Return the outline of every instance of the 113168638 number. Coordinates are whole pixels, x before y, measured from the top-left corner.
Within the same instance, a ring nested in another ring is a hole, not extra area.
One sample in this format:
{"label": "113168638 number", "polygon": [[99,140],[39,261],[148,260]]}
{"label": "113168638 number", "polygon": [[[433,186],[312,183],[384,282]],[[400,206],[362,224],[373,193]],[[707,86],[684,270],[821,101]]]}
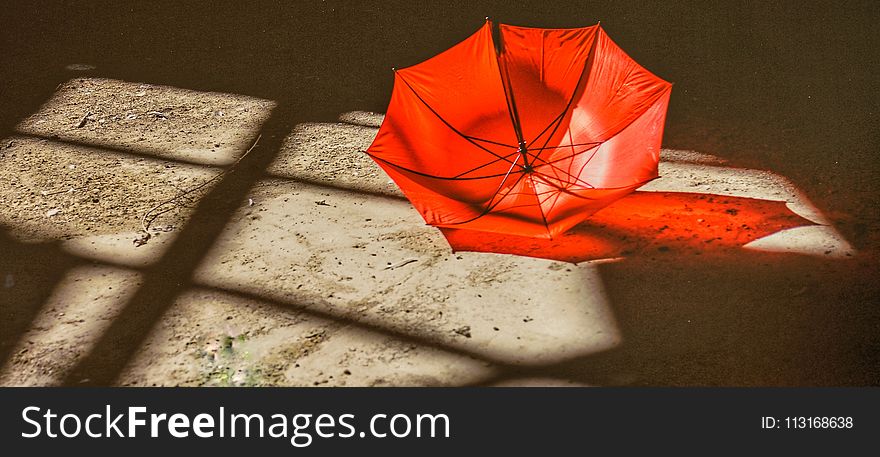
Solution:
{"label": "113168638 number", "polygon": [[765,416],[761,418],[761,428],[766,429],[852,429],[854,426],[853,418],[849,416],[791,416],[781,417]]}

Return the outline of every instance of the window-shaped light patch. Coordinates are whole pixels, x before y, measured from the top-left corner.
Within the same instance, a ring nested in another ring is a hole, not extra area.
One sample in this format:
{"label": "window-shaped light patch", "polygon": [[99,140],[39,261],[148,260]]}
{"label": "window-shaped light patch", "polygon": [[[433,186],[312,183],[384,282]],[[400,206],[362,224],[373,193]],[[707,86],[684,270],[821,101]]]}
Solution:
{"label": "window-shaped light patch", "polygon": [[208,165],[228,165],[246,151],[276,104],[272,101],[234,94],[198,91],[166,86],[99,78],[77,78],[64,83],[38,111],[21,122],[17,127],[20,133],[69,142],[131,152],[154,157]]}

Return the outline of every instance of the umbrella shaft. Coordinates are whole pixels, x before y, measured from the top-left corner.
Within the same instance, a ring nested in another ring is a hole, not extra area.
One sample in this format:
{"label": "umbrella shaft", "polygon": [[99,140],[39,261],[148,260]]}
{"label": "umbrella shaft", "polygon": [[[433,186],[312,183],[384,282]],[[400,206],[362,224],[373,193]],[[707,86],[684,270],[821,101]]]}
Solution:
{"label": "umbrella shaft", "polygon": [[518,150],[521,156],[523,161],[523,165],[524,169],[530,171],[532,167],[531,166],[528,159],[528,152],[525,141],[520,141]]}

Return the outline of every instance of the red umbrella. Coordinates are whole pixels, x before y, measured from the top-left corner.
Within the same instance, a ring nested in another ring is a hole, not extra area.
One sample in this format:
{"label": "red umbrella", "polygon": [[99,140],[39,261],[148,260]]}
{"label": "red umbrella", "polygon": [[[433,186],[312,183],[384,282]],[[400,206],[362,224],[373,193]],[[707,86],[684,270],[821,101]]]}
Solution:
{"label": "red umbrella", "polygon": [[671,85],[644,69],[615,45],[599,25],[573,29],[539,29],[487,23],[463,42],[420,64],[395,71],[395,82],[386,118],[367,153],[388,173],[429,225],[549,238],[564,232],[607,205],[656,177],[660,145]]}

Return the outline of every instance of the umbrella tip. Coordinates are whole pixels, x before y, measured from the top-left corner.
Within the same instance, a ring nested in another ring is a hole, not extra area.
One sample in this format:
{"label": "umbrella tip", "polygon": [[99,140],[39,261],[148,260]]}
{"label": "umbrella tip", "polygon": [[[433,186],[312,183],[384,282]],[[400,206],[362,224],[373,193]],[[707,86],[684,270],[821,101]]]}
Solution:
{"label": "umbrella tip", "polygon": [[486,16],[485,19],[487,22],[491,20],[489,16]]}

